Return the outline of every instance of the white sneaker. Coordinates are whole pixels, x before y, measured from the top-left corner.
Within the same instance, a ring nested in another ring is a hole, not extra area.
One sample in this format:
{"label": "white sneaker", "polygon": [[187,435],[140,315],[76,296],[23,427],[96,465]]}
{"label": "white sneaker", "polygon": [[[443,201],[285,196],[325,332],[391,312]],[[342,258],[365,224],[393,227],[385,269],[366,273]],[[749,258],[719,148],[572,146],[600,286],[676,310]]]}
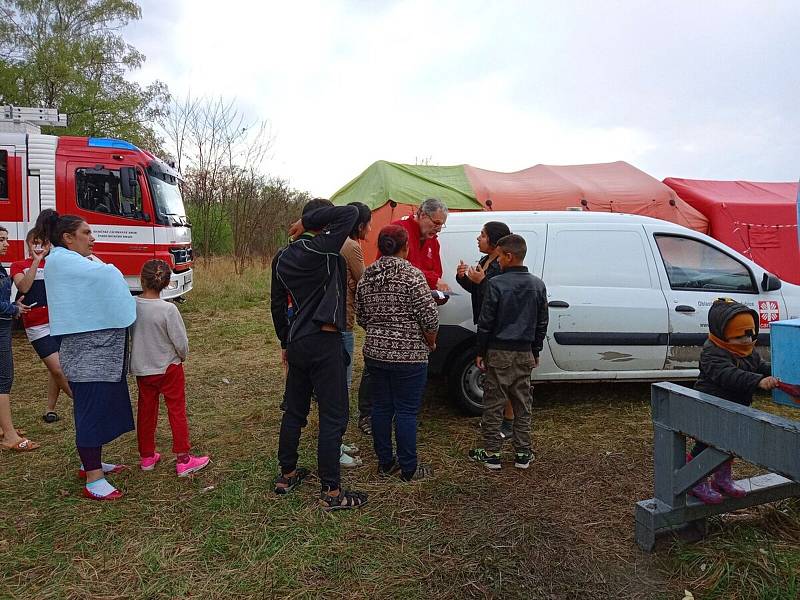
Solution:
{"label": "white sneaker", "polygon": [[348,468],[353,468],[358,467],[363,465],[363,462],[361,458],[356,456],[356,457],[351,456],[343,452],[340,452],[340,457],[339,461],[341,467]]}

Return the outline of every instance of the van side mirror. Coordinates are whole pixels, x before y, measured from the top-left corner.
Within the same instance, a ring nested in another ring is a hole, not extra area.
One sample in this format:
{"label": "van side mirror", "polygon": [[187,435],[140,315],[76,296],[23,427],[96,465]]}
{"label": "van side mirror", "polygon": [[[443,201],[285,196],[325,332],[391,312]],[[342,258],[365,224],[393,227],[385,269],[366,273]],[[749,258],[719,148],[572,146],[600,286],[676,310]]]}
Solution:
{"label": "van side mirror", "polygon": [[138,185],[136,174],[136,169],[133,167],[120,167],[120,179],[122,195],[126,198],[136,198],[136,189]]}
{"label": "van side mirror", "polygon": [[770,273],[765,272],[763,276],[761,284],[762,290],[766,292],[779,290],[781,287],[781,280],[775,276]]}

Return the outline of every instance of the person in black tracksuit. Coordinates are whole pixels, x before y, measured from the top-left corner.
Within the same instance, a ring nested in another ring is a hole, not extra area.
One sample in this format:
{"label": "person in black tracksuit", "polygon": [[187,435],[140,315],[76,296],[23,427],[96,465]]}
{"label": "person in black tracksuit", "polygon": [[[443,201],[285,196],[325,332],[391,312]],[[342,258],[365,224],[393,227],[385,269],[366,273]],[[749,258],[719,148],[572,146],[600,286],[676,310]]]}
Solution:
{"label": "person in black tracksuit", "polygon": [[[753,400],[753,394],[757,389],[770,390],[777,386],[778,380],[771,376],[771,365],[762,359],[754,348],[758,334],[759,316],[754,310],[730,299],[722,298],[713,303],[708,314],[709,335],[701,353],[699,368],[700,374],[694,386],[696,390],[749,407]],[[723,502],[722,494],[734,497],[743,497],[747,492],[733,483],[731,467],[732,458],[714,473],[711,483],[704,479],[694,486],[690,493],[709,505]],[[697,457],[708,446],[697,440],[688,458]]]}
{"label": "person in black tracksuit", "polygon": [[319,410],[318,470],[322,488],[320,503],[324,511],[358,507],[367,502],[366,494],[340,489],[340,447],[349,417],[349,402],[346,381],[347,355],[343,346],[341,332],[346,326],[346,266],[339,252],[358,217],[358,209],[353,206],[333,206],[328,200],[314,199],[304,206],[302,218],[292,226],[293,241],[276,255],[272,264],[271,309],[273,323],[282,348],[282,359],[287,372],[278,454],[281,473],[276,481],[275,492],[281,495],[290,492],[309,474],[309,470],[297,467],[299,438],[302,429],[307,423],[312,393],[317,397]]}

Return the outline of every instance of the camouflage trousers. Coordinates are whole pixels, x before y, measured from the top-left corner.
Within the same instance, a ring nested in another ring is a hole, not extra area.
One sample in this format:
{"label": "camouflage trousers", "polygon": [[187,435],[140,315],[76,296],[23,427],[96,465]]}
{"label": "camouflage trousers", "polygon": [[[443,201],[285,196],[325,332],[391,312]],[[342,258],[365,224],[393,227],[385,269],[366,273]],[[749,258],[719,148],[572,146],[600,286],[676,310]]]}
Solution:
{"label": "camouflage trousers", "polygon": [[481,426],[484,438],[484,448],[489,452],[500,452],[502,445],[502,439],[500,435],[500,427],[502,423],[504,407],[507,401],[511,402],[514,411],[513,442],[515,452],[531,450],[531,413],[532,405],[530,376],[535,361],[531,351],[514,351],[489,349],[484,358],[487,371],[484,379],[483,414]]}

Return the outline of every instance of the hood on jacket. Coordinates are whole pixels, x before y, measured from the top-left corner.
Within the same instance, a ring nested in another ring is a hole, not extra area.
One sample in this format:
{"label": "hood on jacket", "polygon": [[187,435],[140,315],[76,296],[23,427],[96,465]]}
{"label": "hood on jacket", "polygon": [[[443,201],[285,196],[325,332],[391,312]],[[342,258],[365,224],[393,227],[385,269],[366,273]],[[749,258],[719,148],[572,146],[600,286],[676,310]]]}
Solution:
{"label": "hood on jacket", "polygon": [[753,318],[755,328],[753,338],[755,339],[759,332],[759,316],[756,311],[740,303],[728,298],[718,298],[711,306],[708,313],[708,318],[709,332],[721,340],[727,341],[725,334],[726,325],[734,316],[744,313],[750,313]]}
{"label": "hood on jacket", "polygon": [[371,277],[373,277],[377,285],[381,286],[392,280],[398,279],[407,261],[402,258],[394,256],[382,256],[369,267]]}

